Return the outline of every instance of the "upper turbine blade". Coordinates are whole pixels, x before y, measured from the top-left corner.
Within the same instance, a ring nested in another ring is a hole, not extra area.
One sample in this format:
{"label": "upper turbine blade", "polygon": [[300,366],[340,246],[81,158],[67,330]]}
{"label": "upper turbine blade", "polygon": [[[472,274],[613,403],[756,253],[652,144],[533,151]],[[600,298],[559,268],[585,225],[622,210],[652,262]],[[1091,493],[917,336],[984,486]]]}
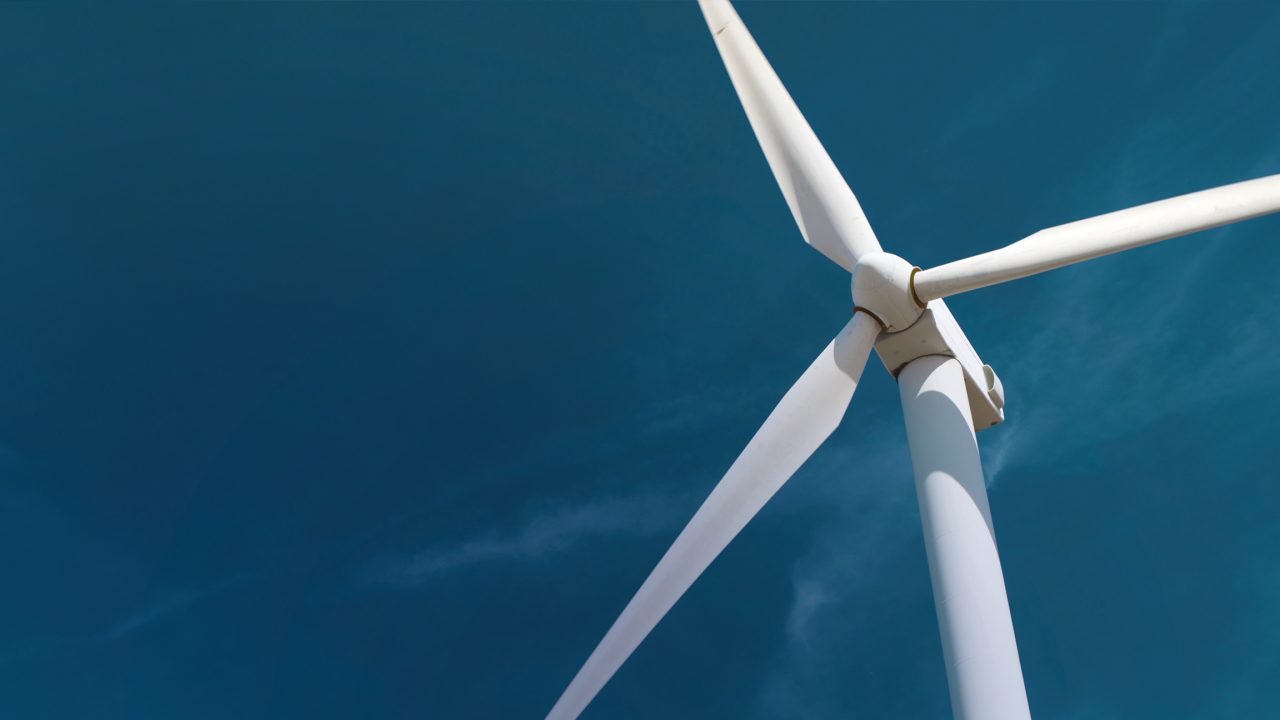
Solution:
{"label": "upper turbine blade", "polygon": [[1006,247],[918,272],[913,279],[914,291],[920,303],[991,285],[1167,239],[1280,211],[1280,175],[1274,175],[1171,198],[1042,230]]}
{"label": "upper turbine blade", "polygon": [[853,318],[789,390],[653,570],[548,714],[548,720],[574,720],[666,613],[734,537],[837,427],[849,404],[879,330],[879,324],[865,313],[855,313]]}
{"label": "upper turbine blade", "polygon": [[867,253],[880,251],[880,246],[857,200],[728,0],[698,0],[726,67],[753,129],[806,242],[851,273],[857,258]]}

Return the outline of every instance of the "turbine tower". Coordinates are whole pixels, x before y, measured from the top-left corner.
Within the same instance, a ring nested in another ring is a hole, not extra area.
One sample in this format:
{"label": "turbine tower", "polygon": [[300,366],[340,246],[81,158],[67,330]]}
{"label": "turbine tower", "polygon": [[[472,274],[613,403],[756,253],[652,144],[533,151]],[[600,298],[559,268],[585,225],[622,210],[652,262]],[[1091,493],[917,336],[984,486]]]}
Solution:
{"label": "turbine tower", "polygon": [[837,427],[846,412],[873,346],[899,386],[953,710],[958,720],[1019,720],[1030,716],[975,432],[1003,422],[1004,390],[994,371],[982,362],[941,298],[1170,238],[1280,211],[1280,174],[1214,188],[1045,229],[1001,249],[924,270],[883,251],[859,203],[728,0],[698,0],[749,121],[805,241],[852,274],[853,317],[785,395],[657,565],[547,715],[550,720],[576,719],[645,637],[724,548]]}

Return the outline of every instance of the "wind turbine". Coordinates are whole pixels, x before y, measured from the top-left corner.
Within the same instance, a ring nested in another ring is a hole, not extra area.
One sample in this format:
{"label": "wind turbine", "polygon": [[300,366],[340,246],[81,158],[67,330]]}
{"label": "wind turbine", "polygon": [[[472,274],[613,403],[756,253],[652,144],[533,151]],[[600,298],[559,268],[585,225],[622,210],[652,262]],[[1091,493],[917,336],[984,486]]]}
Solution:
{"label": "wind turbine", "polygon": [[1042,230],[1003,248],[924,270],[883,251],[858,202],[728,0],[698,1],[751,125],[806,242],[852,274],[853,317],[786,394],[674,542],[552,708],[548,720],[575,719],[673,605],[746,524],[837,427],[849,405],[873,345],[899,385],[954,715],[960,720],[1029,719],[1030,715],[974,431],[1003,421],[1004,391],[996,373],[981,361],[941,298],[1186,234],[1280,211],[1280,174],[1193,193]]}

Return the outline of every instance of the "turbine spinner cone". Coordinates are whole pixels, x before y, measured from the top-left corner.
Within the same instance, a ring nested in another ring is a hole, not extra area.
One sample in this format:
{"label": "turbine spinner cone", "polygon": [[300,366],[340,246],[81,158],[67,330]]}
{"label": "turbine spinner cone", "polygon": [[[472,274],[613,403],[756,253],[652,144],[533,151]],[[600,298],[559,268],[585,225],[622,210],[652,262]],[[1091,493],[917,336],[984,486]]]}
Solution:
{"label": "turbine spinner cone", "polygon": [[852,292],[855,306],[868,312],[878,319],[886,331],[892,333],[907,329],[920,317],[924,309],[917,301],[911,288],[912,276],[918,269],[898,256],[882,252],[864,254],[854,266],[852,277]]}

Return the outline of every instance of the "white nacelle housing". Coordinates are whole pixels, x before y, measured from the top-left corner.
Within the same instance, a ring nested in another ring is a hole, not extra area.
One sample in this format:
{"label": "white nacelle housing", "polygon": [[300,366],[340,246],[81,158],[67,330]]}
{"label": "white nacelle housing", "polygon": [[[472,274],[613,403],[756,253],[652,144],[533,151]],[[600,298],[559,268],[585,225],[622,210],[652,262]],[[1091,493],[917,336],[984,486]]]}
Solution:
{"label": "white nacelle housing", "polygon": [[982,362],[946,305],[942,300],[931,301],[915,323],[901,332],[885,332],[881,334],[875,347],[884,365],[895,377],[906,364],[920,357],[931,355],[952,357],[958,360],[962,368],[975,430],[982,430],[998,424],[1004,420],[1004,395],[1002,383],[993,370]]}

